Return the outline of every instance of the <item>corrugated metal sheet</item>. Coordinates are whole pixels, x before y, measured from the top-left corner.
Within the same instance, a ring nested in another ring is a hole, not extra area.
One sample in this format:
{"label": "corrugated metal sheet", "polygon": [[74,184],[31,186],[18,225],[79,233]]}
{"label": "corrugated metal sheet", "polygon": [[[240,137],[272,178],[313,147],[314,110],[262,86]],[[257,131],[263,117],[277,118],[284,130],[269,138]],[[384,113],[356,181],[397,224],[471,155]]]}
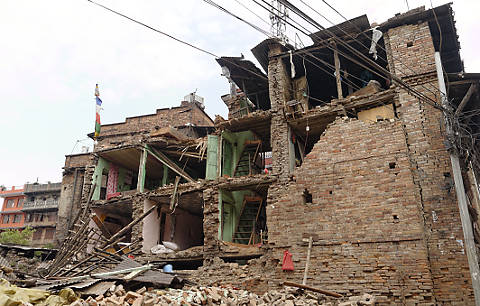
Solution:
{"label": "corrugated metal sheet", "polygon": [[117,282],[114,281],[102,281],[98,283],[97,283],[92,286],[83,289],[77,290],[75,290],[83,295],[92,295],[96,296],[104,294],[110,288]]}
{"label": "corrugated metal sheet", "polygon": [[85,280],[76,280],[67,279],[63,280],[56,280],[52,281],[40,280],[36,282],[41,285],[36,287],[34,289],[49,290],[66,287],[68,287],[71,285],[81,283],[87,281]]}
{"label": "corrugated metal sheet", "polygon": [[[169,274],[158,271],[149,270],[142,273],[136,277],[131,280],[142,282],[147,282],[158,285],[165,286],[170,286],[175,280],[178,281],[179,279],[174,275]],[[124,260],[113,269],[110,271],[117,271],[125,269],[139,267],[143,265],[129,258],[125,257],[124,256]],[[118,275],[116,276],[110,276],[104,278],[106,279],[114,279],[123,280],[124,275]]]}

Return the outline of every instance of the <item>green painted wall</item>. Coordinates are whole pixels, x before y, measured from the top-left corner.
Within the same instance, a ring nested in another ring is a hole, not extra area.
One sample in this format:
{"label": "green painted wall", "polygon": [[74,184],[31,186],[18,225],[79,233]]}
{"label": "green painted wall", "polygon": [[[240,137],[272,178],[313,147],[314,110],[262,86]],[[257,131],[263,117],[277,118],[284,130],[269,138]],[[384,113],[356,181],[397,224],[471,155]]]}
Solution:
{"label": "green painted wall", "polygon": [[[100,157],[98,161],[93,175],[92,184],[97,184],[94,192],[92,196],[92,200],[99,200],[100,198],[101,182],[102,174],[104,170],[108,172],[110,168],[110,164],[111,162]],[[131,186],[125,183],[126,174],[130,170],[120,167],[119,168],[119,175],[118,180],[117,191],[126,191],[131,190]],[[132,171],[132,177],[134,174]]]}
{"label": "green painted wall", "polygon": [[[233,176],[233,172],[244,149],[245,141],[250,140],[254,140],[255,138],[254,134],[250,131],[246,131],[234,133],[223,131],[222,136],[225,140],[226,144],[224,144],[225,152],[223,155],[223,161],[224,167],[222,173],[224,175]],[[227,150],[229,150],[229,154],[227,156]]]}
{"label": "green painted wall", "polygon": [[220,240],[232,242],[235,229],[239,219],[243,202],[245,195],[252,195],[251,190],[231,191],[220,190],[219,195],[220,224],[223,224],[223,238],[221,234],[221,229],[219,229],[219,238]]}
{"label": "green painted wall", "polygon": [[108,171],[110,167],[110,162],[102,158],[99,158],[93,175],[92,184],[96,184],[96,187],[94,191],[92,196],[92,200],[99,200],[100,198],[101,182],[102,178],[102,174],[104,170]]}

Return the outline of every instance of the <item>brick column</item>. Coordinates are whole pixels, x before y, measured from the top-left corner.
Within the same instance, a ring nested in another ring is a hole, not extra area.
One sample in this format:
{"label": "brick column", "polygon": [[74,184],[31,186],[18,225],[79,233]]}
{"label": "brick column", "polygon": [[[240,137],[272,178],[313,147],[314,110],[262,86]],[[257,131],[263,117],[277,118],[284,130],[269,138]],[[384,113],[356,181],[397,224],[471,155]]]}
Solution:
{"label": "brick column", "polygon": [[[403,126],[409,159],[416,190],[418,205],[423,222],[425,244],[427,248],[430,268],[434,285],[434,293],[436,302],[440,304],[453,302],[473,304],[473,293],[467,258],[464,251],[463,242],[463,234],[458,207],[452,182],[453,175],[448,152],[444,144],[443,113],[425,102],[419,100],[403,89],[398,89],[397,111]],[[388,54],[390,70],[413,88],[434,100],[439,101],[437,94],[437,79],[435,69],[434,48],[428,22],[412,25],[406,25],[389,30],[385,40]]]}
{"label": "brick column", "polygon": [[270,46],[269,54],[270,58],[268,69],[268,77],[271,106],[272,111],[271,128],[272,163],[273,174],[279,174],[281,182],[288,179],[289,171],[289,151],[285,149],[289,147],[288,130],[288,125],[284,115],[284,107],[291,96],[291,81],[287,71],[286,66],[282,59],[274,57],[283,51],[283,47],[279,43],[275,43]]}

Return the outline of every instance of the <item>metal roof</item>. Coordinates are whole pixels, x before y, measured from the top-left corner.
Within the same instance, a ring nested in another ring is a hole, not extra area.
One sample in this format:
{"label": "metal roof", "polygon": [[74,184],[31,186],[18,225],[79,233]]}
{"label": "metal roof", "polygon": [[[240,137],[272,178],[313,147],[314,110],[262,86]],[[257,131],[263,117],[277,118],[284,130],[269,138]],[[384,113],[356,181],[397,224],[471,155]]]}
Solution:
{"label": "metal roof", "polygon": [[255,64],[250,61],[246,60],[242,57],[221,57],[216,60],[221,67],[226,66],[230,71],[230,76],[237,86],[243,91],[251,101],[261,109],[265,110],[270,108],[270,103],[268,81],[267,77]]}

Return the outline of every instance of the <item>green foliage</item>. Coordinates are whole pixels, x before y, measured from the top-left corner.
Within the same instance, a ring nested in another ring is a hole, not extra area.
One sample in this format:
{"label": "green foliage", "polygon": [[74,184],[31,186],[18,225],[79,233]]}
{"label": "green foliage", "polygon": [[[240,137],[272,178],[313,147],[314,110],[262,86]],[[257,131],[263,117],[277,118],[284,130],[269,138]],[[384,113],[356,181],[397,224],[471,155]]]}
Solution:
{"label": "green foliage", "polygon": [[25,245],[29,245],[31,242],[32,237],[35,230],[28,226],[26,228],[22,230],[14,229],[8,229],[0,233],[0,244],[6,244]]}
{"label": "green foliage", "polygon": [[41,257],[42,253],[42,251],[34,251],[34,257]]}

